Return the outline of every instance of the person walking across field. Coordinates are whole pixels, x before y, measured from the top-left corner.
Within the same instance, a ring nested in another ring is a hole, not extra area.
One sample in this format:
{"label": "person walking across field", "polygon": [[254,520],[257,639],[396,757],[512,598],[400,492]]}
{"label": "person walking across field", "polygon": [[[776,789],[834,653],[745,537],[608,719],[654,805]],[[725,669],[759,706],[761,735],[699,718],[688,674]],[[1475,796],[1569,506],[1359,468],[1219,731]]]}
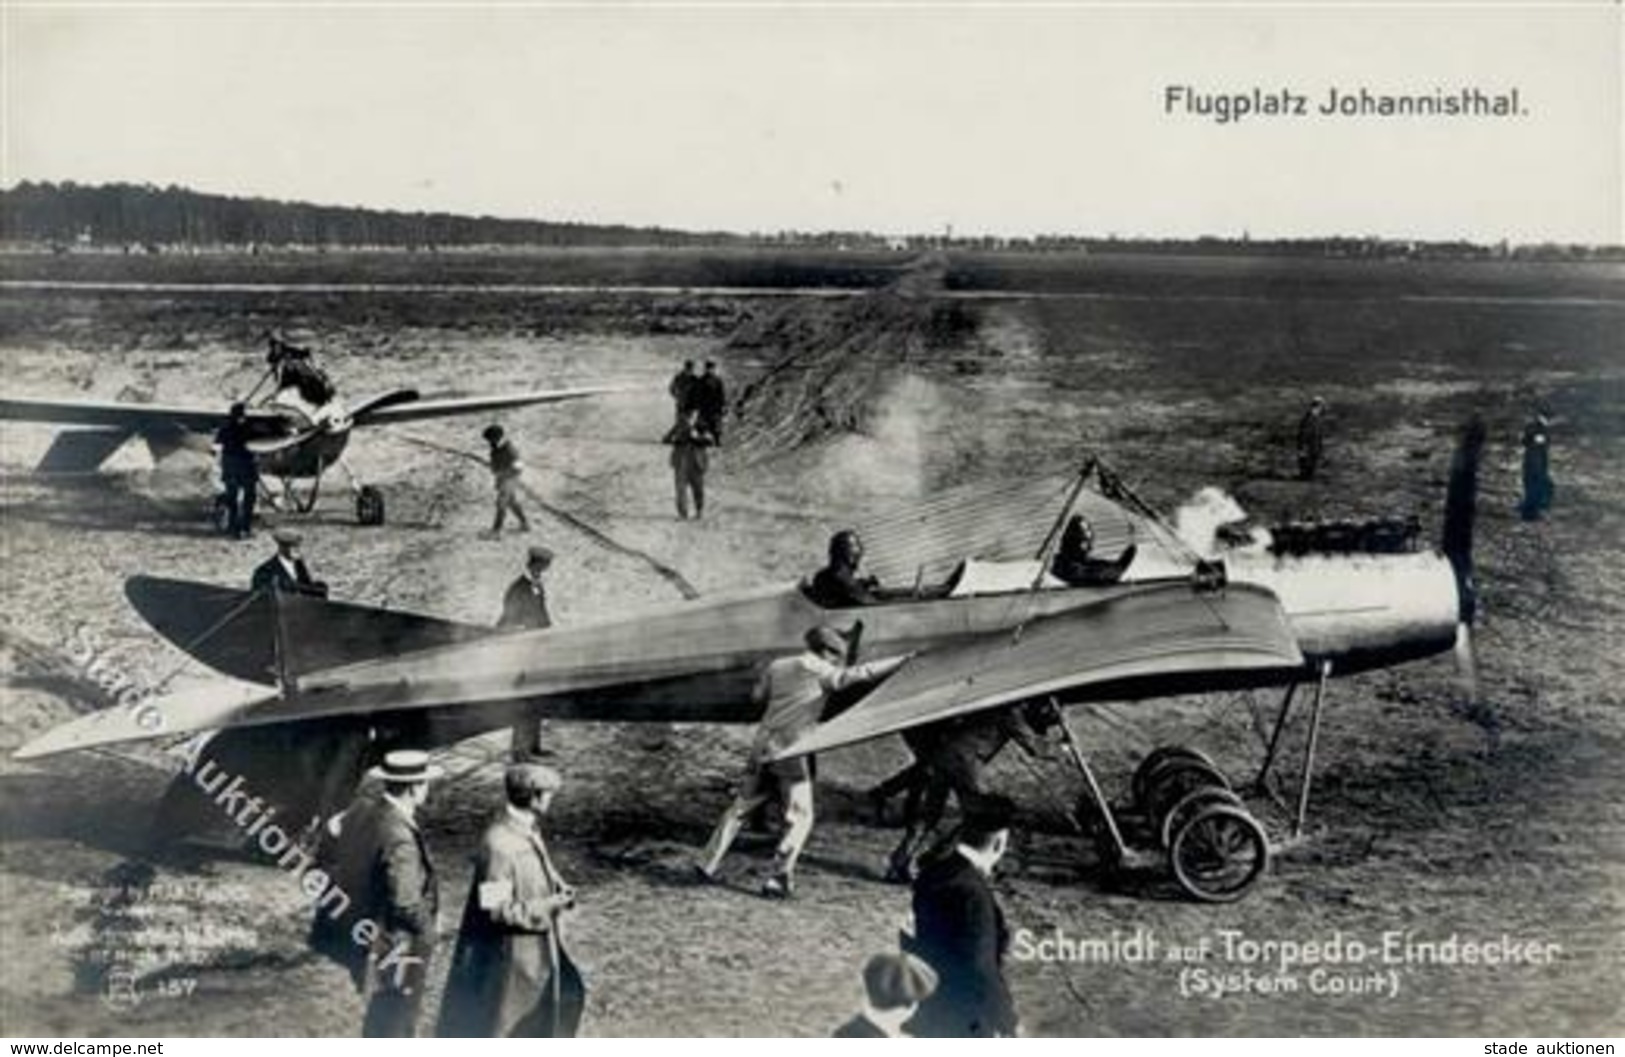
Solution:
{"label": "person walking across field", "polygon": [[490,535],[501,535],[507,513],[511,511],[517,518],[521,532],[528,532],[530,527],[527,517],[518,500],[518,488],[523,469],[517,448],[500,425],[493,424],[485,429],[482,434],[489,447],[488,463],[493,476],[495,491],[495,515]]}
{"label": "person walking across field", "polygon": [[663,439],[671,448],[670,463],[673,470],[677,511],[681,520],[689,518],[689,497],[692,496],[695,518],[703,517],[705,498],[704,482],[709,462],[708,449],[716,444],[714,436],[701,425],[698,409],[690,407],[679,418]]}
{"label": "person walking across field", "polygon": [[713,881],[744,820],[779,787],[784,799],[786,831],[777,849],[771,873],[761,888],[764,896],[786,898],[792,894],[794,869],[814,824],[813,784],[806,756],[777,761],[770,759],[819,722],[830,695],[851,686],[879,681],[901,667],[913,654],[863,664],[847,665],[847,640],[831,626],[817,626],[806,632],[804,653],[772,661],[756,684],[751,698],[765,710],[750,751],[747,773],[737,795],[722,815],[697,868],[704,879]]}

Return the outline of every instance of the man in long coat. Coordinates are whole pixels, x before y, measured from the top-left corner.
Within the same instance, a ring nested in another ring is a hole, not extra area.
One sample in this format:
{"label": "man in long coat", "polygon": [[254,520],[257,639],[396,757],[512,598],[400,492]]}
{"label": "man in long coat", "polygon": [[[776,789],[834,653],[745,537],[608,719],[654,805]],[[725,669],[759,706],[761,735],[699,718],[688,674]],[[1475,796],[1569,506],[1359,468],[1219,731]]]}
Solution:
{"label": "man in long coat", "polygon": [[382,796],[361,798],[331,824],[329,845],[319,855],[338,887],[356,901],[347,914],[334,918],[318,907],[310,938],[313,947],[346,965],[358,989],[369,997],[362,1030],[363,1037],[413,1037],[427,984],[429,963],[436,943],[439,896],[437,874],[415,817],[418,808],[427,800],[429,782],[442,774],[423,751],[391,751],[371,774],[383,782]]}
{"label": "man in long coat", "polygon": [[585,986],[565,947],[561,926],[564,913],[574,907],[574,891],[555,870],[538,827],[562,781],[554,770],[537,763],[515,763],[505,772],[507,806],[486,830],[475,858],[475,871],[446,988],[437,1031],[443,1037],[570,1037],[576,1034],[585,999]]}
{"label": "man in long coat", "polygon": [[1551,505],[1554,489],[1549,466],[1550,434],[1550,421],[1544,410],[1537,410],[1527,423],[1521,436],[1523,497],[1520,509],[1522,520],[1529,521],[1540,519]]}
{"label": "man in long coat", "polygon": [[1002,968],[1009,937],[1008,927],[989,883],[992,871],[1006,849],[1012,806],[1003,797],[987,796],[968,813],[956,848],[923,869],[913,888],[914,938],[909,950],[930,965],[940,979],[936,991],[923,1002],[907,1028],[913,1035],[929,1037],[967,1037],[1014,1036],[1018,1020]]}

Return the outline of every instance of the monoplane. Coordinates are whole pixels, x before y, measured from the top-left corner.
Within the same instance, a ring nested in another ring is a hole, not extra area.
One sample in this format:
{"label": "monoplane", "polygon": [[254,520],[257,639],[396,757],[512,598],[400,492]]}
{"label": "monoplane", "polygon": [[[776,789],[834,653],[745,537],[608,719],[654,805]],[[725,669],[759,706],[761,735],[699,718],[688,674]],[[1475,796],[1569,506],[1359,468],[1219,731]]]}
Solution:
{"label": "monoplane", "polygon": [[[1084,487],[1094,463],[1077,476],[950,492],[864,528],[871,571],[893,586],[875,604],[831,610],[813,600],[806,580],[742,590],[613,619],[536,631],[510,632],[340,602],[140,576],[127,581],[128,599],[159,633],[223,677],[149,701],[142,710],[102,710],[52,730],[17,752],[20,758],[213,731],[203,751],[222,770],[282,807],[283,818],[342,807],[365,767],[393,746],[442,747],[541,715],[559,720],[749,723],[760,718],[750,690],[766,662],[799,651],[805,631],[822,623],[850,629],[867,659],[916,653],[897,673],[785,751],[789,755],[824,751],[918,726],[1033,701],[1056,706],[1269,687],[1287,688],[1268,754],[1273,761],[1296,685],[1314,685],[1314,713],[1304,761],[1298,824],[1307,805],[1320,714],[1327,679],[1415,660],[1455,649],[1475,615],[1470,542],[1481,431],[1469,433],[1453,464],[1440,550],[1417,549],[1402,533],[1341,533],[1317,551],[1299,535],[1290,554],[1255,546],[1214,560],[1200,557],[1114,474],[1097,472],[1098,491]],[[1217,792],[1180,808],[1190,891],[1204,898],[1231,898],[1256,878],[1268,853],[1256,822]],[[1070,587],[1044,575],[1063,523],[1075,512],[1091,520],[1102,554],[1136,543],[1137,554],[1119,583]],[[1074,757],[1101,809],[1119,856],[1128,850],[1080,750]],[[1204,769],[1180,765],[1192,777],[1163,792],[1177,801],[1204,790]]]}
{"label": "monoplane", "polygon": [[[388,390],[349,406],[307,351],[271,336],[268,371],[244,399],[251,449],[262,476],[280,482],[280,490],[268,490],[265,498],[277,507],[304,515],[315,509],[325,474],[336,467],[344,473],[352,492],[358,523],[379,526],[386,518],[382,490],[360,480],[344,458],[353,430],[445,417],[483,413],[572,400],[617,391],[617,386],[527,390],[498,394],[426,398],[411,386]],[[228,421],[229,409],[112,401],[62,400],[0,397],[0,419],[88,427],[58,433],[35,470],[42,473],[87,473],[96,470],[131,438],[142,437],[156,460],[180,450],[211,451],[212,437]],[[231,514],[224,498],[217,495],[212,513],[218,527],[224,532]],[[268,380],[273,384],[264,397],[255,399]],[[301,495],[298,483],[309,482]]]}

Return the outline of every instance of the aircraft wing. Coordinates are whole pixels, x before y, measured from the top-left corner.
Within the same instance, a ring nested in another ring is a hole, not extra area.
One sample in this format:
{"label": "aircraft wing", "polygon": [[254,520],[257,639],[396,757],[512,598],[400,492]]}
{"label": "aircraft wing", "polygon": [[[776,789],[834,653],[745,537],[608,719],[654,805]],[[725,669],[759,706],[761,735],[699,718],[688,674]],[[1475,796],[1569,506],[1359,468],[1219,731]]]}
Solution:
{"label": "aircraft wing", "polygon": [[409,400],[373,407],[356,414],[357,425],[371,426],[501,410],[540,404],[561,402],[610,393],[632,391],[629,387],[602,386],[532,391],[508,394]]}
{"label": "aircraft wing", "polygon": [[1103,696],[1138,697],[1214,689],[1233,673],[1293,669],[1304,663],[1278,599],[1268,590],[1234,583],[1219,593],[1195,593],[1187,583],[1163,583],[1117,596],[1101,603],[1030,622],[1017,633],[1006,630],[923,652],[848,710],[813,729],[778,755],[782,758],[830,749],[928,723],[1053,694],[1065,699],[1081,689],[1094,688]]}
{"label": "aircraft wing", "polygon": [[[0,420],[22,421],[111,428],[134,434],[169,433],[177,427],[194,432],[213,432],[228,420],[227,407],[205,408],[111,401],[0,398]],[[249,421],[260,420],[269,423],[279,421],[278,413],[254,409],[248,412]]]}

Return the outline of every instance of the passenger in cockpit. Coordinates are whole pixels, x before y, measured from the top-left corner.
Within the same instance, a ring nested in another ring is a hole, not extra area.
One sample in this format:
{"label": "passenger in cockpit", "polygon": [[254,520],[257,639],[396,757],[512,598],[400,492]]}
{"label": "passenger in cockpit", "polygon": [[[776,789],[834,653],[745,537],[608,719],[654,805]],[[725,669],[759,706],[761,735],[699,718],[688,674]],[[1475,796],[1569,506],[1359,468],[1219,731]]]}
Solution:
{"label": "passenger in cockpit", "polygon": [[830,538],[828,552],[830,562],[813,577],[809,593],[813,601],[826,608],[839,608],[869,605],[881,601],[878,582],[874,577],[861,577],[858,572],[863,553],[862,543],[857,533],[851,530],[842,530]]}
{"label": "passenger in cockpit", "polygon": [[1068,522],[1051,566],[1051,572],[1057,578],[1072,586],[1103,586],[1118,582],[1135,558],[1138,549],[1132,542],[1113,560],[1100,559],[1093,556],[1094,533],[1091,525],[1082,515],[1073,515]]}

